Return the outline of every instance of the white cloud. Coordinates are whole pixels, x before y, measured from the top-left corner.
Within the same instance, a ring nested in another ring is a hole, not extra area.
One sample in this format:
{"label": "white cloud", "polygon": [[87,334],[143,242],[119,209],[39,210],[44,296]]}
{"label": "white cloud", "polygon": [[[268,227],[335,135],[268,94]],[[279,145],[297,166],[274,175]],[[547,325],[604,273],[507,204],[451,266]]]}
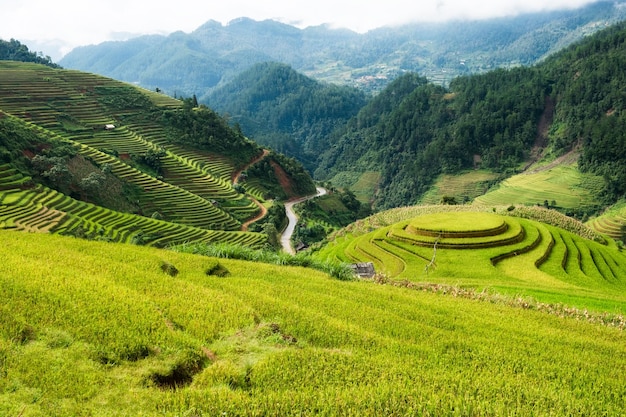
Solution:
{"label": "white cloud", "polygon": [[300,27],[328,23],[362,32],[385,25],[404,23],[411,21],[441,21],[451,19],[475,19],[511,15],[523,12],[581,6],[598,0],[503,0],[424,0],[418,1],[396,0],[375,1],[365,0],[321,0],[302,2],[279,0],[260,1],[256,0],[150,0],[87,0],[79,2],[72,0],[2,0],[2,11],[0,18],[0,38],[7,39],[14,38],[25,42],[30,40],[42,45],[56,40],[63,42],[66,48],[110,40],[120,33],[138,34],[153,33],[168,33],[179,30],[190,32],[210,19],[225,23],[243,15],[257,20],[274,19],[289,23],[298,22]]}

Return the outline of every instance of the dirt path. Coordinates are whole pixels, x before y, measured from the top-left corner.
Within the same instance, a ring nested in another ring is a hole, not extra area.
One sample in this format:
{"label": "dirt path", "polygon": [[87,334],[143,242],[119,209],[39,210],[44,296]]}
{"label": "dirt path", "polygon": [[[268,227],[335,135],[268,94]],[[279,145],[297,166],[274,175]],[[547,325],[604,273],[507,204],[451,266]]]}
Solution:
{"label": "dirt path", "polygon": [[255,218],[250,219],[243,223],[241,227],[241,231],[248,231],[248,227],[252,224],[260,220],[266,216],[268,211],[266,207],[253,197],[249,195],[248,194],[248,198],[254,202],[261,210],[261,213],[254,217]]}
{"label": "dirt path", "polygon": [[234,172],[231,177],[231,182],[232,180],[233,185],[237,184],[240,176],[242,172],[246,170],[251,166],[255,164],[263,159],[269,154],[269,150],[265,149],[264,148],[262,154],[256,157],[238,171]]}
{"label": "dirt path", "polygon": [[[267,214],[267,208],[256,199],[250,195],[246,196],[255,203],[261,210],[260,214],[251,219],[250,219],[243,223],[241,227],[241,231],[247,231],[249,226],[265,217]],[[233,173],[231,179],[233,185],[236,185],[238,182],[242,172],[246,170],[251,166],[257,163],[263,159],[269,154],[269,150],[263,149],[262,154],[256,157],[251,161],[239,170]]]}

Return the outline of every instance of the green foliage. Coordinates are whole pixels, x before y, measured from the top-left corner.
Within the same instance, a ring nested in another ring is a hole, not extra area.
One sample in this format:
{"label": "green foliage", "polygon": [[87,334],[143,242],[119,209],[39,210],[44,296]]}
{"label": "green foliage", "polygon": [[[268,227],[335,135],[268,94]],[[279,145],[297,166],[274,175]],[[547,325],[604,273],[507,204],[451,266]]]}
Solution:
{"label": "green foliage", "polygon": [[546,62],[543,69],[554,81],[554,92],[559,98],[556,109],[556,120],[563,125],[555,139],[555,146],[566,149],[577,145],[582,140],[583,151],[580,160],[581,170],[603,176],[606,182],[605,197],[607,202],[614,202],[626,194],[626,173],[624,169],[626,162],[626,141],[623,134],[626,123],[624,110],[623,87],[626,79],[621,69],[626,63],[624,53],[626,34],[626,24],[622,23],[607,29],[596,35],[565,50]]}
{"label": "green foliage", "polygon": [[347,87],[321,84],[295,71],[287,65],[275,63],[262,63],[254,66],[240,74],[227,84],[213,91],[205,101],[218,111],[228,115],[229,120],[236,123],[247,135],[262,144],[270,147],[276,151],[298,159],[312,172],[320,149],[329,148],[328,136],[335,128],[342,125],[365,104],[365,95],[358,90]]}
{"label": "green foliage", "polygon": [[144,164],[150,168],[154,172],[158,175],[162,175],[162,158],[166,157],[166,152],[164,148],[160,147],[156,149],[151,148],[144,154],[137,157],[138,161],[142,164]]}
{"label": "green foliage", "polygon": [[239,133],[229,127],[226,121],[209,108],[202,106],[195,108],[188,106],[180,110],[166,110],[159,114],[159,120],[167,129],[169,140],[173,143],[178,143],[213,152],[227,155],[239,164],[243,165],[259,153],[259,147]]}
{"label": "green foliage", "polygon": [[0,60],[11,60],[25,62],[30,62],[45,65],[52,68],[61,68],[60,66],[52,62],[52,59],[48,56],[44,56],[40,51],[39,53],[31,52],[27,46],[14,39],[10,39],[10,41],[5,41],[0,38]]}
{"label": "green foliage", "polygon": [[225,243],[219,243],[215,244],[184,244],[171,247],[170,249],[178,252],[196,254],[212,257],[230,259],[244,260],[277,265],[296,266],[306,267],[318,270],[326,273],[339,280],[352,280],[354,276],[352,271],[347,265],[335,262],[319,261],[312,258],[305,254],[300,254],[293,256],[285,253],[268,250],[250,249],[252,248]]}
{"label": "green foliage", "polygon": [[97,86],[93,89],[97,96],[98,101],[107,107],[115,111],[134,109],[140,109],[145,112],[154,111],[155,107],[151,100],[137,88],[129,85],[115,85],[113,86],[105,85],[103,86]]}
{"label": "green foliage", "polygon": [[299,220],[296,226],[293,238],[294,242],[301,242],[308,245],[321,241],[326,238],[328,234],[370,214],[368,206],[359,202],[350,190],[330,190],[327,194],[307,201],[297,205],[295,207]]}

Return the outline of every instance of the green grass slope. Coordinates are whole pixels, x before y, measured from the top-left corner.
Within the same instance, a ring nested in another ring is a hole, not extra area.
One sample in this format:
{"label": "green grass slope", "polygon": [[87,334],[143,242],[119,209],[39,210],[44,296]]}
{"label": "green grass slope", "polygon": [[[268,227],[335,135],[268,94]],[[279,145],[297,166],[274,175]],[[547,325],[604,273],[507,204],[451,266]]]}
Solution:
{"label": "green grass slope", "polygon": [[588,207],[590,210],[599,205],[598,196],[603,186],[601,178],[590,174],[584,174],[580,172],[575,164],[562,164],[546,169],[542,169],[535,172],[527,172],[515,175],[505,180],[494,189],[476,198],[476,202],[485,205],[503,205],[510,204],[543,205],[546,201],[552,206],[554,201],[558,208],[584,210]]}
{"label": "green grass slope", "polygon": [[[11,416],[43,416],[320,415],[620,415],[626,406],[626,335],[620,329],[593,322],[593,312],[575,319],[564,317],[563,310],[537,311],[494,297],[488,300],[421,291],[363,281],[338,281],[313,270],[216,259],[131,245],[91,242],[57,236],[0,231],[2,242],[0,272],[0,414]],[[215,270],[230,271],[228,276],[211,275]]]}
{"label": "green grass slope", "polygon": [[[263,150],[240,133],[228,127],[226,121],[204,106],[194,107],[191,99],[182,101],[93,74],[52,68],[30,63],[2,61],[0,65],[0,199],[0,227],[45,232],[49,231],[114,241],[133,241],[161,246],[172,243],[214,241],[237,242],[259,247],[261,235],[217,232],[242,230],[242,224],[257,217],[261,211],[251,195],[233,186],[233,177],[263,154]],[[301,195],[314,188],[312,180],[296,162],[276,155],[268,177],[274,178],[278,190],[284,185],[273,177],[279,170],[288,195]]]}
{"label": "green grass slope", "polygon": [[621,202],[609,208],[602,214],[589,220],[587,225],[600,233],[606,234],[614,239],[619,240],[626,243],[626,202]]}
{"label": "green grass slope", "polygon": [[510,211],[501,208],[498,215],[490,209],[467,206],[426,206],[412,210],[397,210],[401,215],[388,222],[372,219],[339,232],[327,246],[320,249],[317,255],[324,259],[337,259],[349,262],[372,262],[377,270],[392,279],[494,290],[501,293],[528,295],[545,302],[561,302],[581,308],[626,312],[626,255],[619,249],[574,220],[553,211],[537,208],[521,208]]}

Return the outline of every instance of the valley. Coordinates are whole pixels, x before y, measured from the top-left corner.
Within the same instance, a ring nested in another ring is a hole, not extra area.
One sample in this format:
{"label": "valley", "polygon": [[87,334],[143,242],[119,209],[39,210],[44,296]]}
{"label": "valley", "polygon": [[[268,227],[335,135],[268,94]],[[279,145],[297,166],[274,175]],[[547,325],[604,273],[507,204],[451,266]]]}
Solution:
{"label": "valley", "polygon": [[[220,54],[200,54],[212,42],[187,43],[187,35],[178,32],[176,45],[165,48],[159,35],[130,42],[142,46],[130,61],[144,59],[157,43],[179,60],[193,45],[197,60],[216,67],[180,77],[175,89],[191,92],[175,98],[147,84],[142,87],[90,72],[61,68],[11,41],[0,46],[0,416],[60,416],[396,416],[621,415],[626,408],[626,85],[626,23],[608,24],[619,18],[614,3],[599,2],[579,10],[527,16],[531,32],[485,32],[519,20],[508,18],[473,26],[474,46],[486,45],[499,33],[504,44],[464,63],[477,71],[434,82],[425,61],[436,60],[441,70],[460,58],[437,43],[438,58],[415,53],[427,44],[410,41],[397,50],[398,68],[387,67],[390,79],[373,92],[314,80],[287,63],[256,59],[268,37],[285,52],[291,43],[275,36],[282,31],[317,39],[315,45],[351,61],[355,79],[375,77],[342,47],[342,38],[360,39],[354,34],[336,31],[334,45],[321,42],[328,28],[297,30],[267,20],[263,37],[245,39],[258,45],[253,56],[247,42],[231,49],[229,59],[245,57],[248,67],[223,75]],[[257,23],[244,19],[227,26],[207,22],[193,35],[234,40],[258,30]],[[320,66],[308,65],[308,72],[345,80],[349,65],[323,68],[332,61],[318,57]],[[390,35],[381,29],[365,50],[383,64]],[[158,83],[166,81],[168,67],[190,68],[169,60],[160,68]],[[569,35],[539,42],[543,32]],[[5,60],[2,54],[11,47],[19,51]],[[199,92],[196,81],[215,83]]]}

